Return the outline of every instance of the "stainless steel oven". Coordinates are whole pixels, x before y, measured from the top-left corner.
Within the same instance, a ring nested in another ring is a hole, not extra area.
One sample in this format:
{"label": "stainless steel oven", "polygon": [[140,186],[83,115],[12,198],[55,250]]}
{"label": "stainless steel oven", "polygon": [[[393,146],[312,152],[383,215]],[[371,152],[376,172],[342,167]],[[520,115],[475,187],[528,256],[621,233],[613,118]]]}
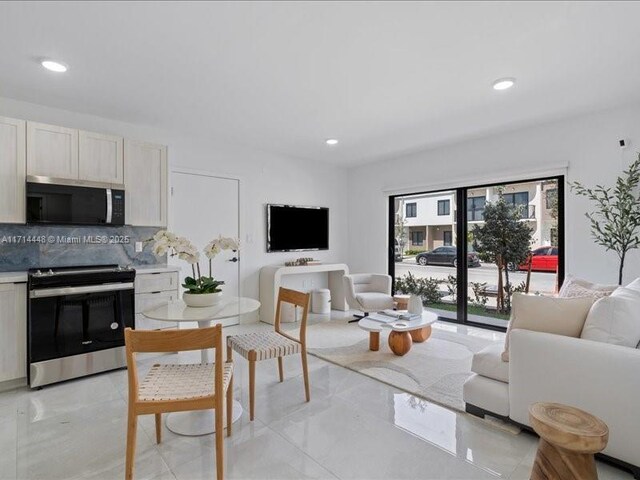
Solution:
{"label": "stainless steel oven", "polygon": [[93,373],[125,367],[124,340],[124,327],[135,327],[134,286],[135,270],[111,265],[100,267],[69,267],[46,270],[30,270],[28,282],[29,295],[28,306],[28,354],[29,364],[28,373],[30,387],[36,387]]}
{"label": "stainless steel oven", "polygon": [[82,225],[125,225],[125,193],[122,185],[115,185],[37,176],[28,176],[26,186],[26,219],[28,224],[59,224]]}

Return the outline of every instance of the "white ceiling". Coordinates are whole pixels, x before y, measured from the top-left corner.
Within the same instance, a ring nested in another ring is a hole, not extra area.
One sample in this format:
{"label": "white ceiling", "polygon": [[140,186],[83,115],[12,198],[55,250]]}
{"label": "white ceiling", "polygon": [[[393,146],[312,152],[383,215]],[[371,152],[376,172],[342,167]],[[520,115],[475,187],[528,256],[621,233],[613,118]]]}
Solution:
{"label": "white ceiling", "polygon": [[[351,165],[480,135],[640,100],[640,3],[636,2],[387,2],[236,2],[49,2],[38,3],[8,2],[0,3],[0,95],[113,119],[223,139],[290,156]],[[44,56],[59,59],[71,65],[67,74],[57,75],[43,70],[36,60]],[[513,75],[518,81],[513,89],[497,93],[490,87],[494,79]],[[326,137],[340,138],[340,145],[330,148],[323,143]]]}

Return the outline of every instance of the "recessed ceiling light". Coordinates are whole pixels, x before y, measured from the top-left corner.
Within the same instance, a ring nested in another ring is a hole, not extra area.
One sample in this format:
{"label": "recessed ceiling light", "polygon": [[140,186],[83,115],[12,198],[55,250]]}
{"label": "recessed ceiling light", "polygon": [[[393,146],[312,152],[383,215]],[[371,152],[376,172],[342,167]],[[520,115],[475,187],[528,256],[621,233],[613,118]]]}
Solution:
{"label": "recessed ceiling light", "polygon": [[52,60],[46,59],[41,61],[41,65],[48,70],[58,73],[63,73],[67,71],[68,67],[68,66],[60,62],[59,62]]}
{"label": "recessed ceiling light", "polygon": [[503,78],[496,80],[493,84],[493,89],[496,90],[505,90],[511,88],[515,83],[515,78]]}
{"label": "recessed ceiling light", "polygon": [[333,138],[330,138],[325,141],[325,143],[328,145],[333,146],[338,144],[339,142],[338,140]]}

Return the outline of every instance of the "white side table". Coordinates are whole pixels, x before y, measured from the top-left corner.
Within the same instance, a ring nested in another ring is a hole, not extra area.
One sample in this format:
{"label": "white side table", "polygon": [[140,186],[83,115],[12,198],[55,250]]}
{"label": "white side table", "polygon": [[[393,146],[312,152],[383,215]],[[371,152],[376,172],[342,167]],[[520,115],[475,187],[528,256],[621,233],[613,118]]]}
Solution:
{"label": "white side table", "polygon": [[[260,302],[251,298],[241,297],[223,297],[222,301],[215,306],[198,308],[187,306],[182,300],[172,301],[150,310],[143,312],[144,316],[151,319],[170,322],[197,322],[199,328],[211,327],[216,321],[239,316],[256,311],[260,308]],[[167,415],[166,422],[167,428],[176,434],[188,436],[196,436],[210,434],[215,432],[213,410],[199,410],[188,412],[174,412]],[[241,404],[234,399],[233,412],[233,423],[239,419],[243,410]],[[213,362],[210,350],[201,350],[201,363],[209,363]]]}

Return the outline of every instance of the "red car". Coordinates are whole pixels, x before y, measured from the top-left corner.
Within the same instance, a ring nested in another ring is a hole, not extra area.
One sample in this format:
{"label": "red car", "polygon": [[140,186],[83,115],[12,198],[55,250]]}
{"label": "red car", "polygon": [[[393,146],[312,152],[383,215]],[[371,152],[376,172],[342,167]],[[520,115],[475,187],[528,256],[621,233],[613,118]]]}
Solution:
{"label": "red car", "polygon": [[[544,246],[546,247],[539,247],[531,252],[531,270],[535,271],[556,272],[558,267],[558,247]],[[518,269],[522,271],[527,271],[529,267],[526,262],[521,264]]]}

